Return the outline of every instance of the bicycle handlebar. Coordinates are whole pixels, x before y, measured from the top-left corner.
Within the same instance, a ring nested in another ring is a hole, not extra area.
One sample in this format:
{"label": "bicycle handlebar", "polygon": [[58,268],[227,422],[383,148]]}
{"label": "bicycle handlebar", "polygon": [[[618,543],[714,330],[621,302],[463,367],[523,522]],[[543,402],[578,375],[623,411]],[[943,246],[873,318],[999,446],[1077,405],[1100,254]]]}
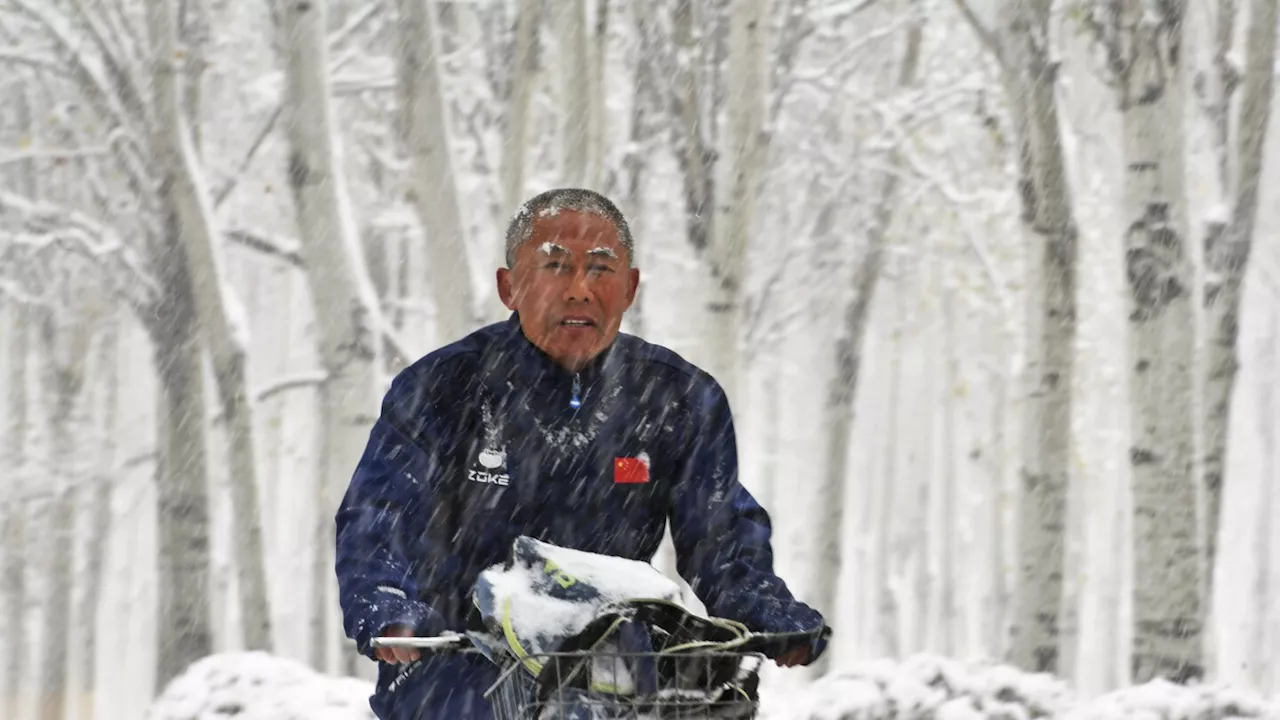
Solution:
{"label": "bicycle handlebar", "polygon": [[373,648],[406,648],[448,651],[446,650],[466,651],[474,648],[472,641],[465,636],[457,634],[445,634],[440,636],[430,637],[402,637],[386,636],[375,638],[370,643]]}
{"label": "bicycle handlebar", "polygon": [[[433,651],[475,652],[474,644],[467,636],[455,633],[447,633],[439,636],[429,637],[402,637],[386,636],[375,638],[371,641],[372,648],[409,648]],[[771,647],[775,648],[814,639],[814,633],[794,632],[796,633],[751,633],[737,650],[757,653]],[[830,628],[824,628],[820,635],[825,637],[830,635]]]}

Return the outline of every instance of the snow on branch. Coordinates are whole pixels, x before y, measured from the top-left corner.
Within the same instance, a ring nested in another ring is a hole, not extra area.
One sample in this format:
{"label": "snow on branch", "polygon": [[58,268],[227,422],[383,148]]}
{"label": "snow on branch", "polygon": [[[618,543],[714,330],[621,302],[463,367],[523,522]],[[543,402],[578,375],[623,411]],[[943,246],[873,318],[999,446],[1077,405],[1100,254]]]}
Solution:
{"label": "snow on branch", "polygon": [[54,59],[22,48],[0,48],[0,64],[23,65],[61,75],[67,75],[65,67]]}
{"label": "snow on branch", "polygon": [[131,89],[123,87],[117,88],[103,75],[104,69],[90,54],[83,50],[84,43],[75,37],[65,18],[60,17],[45,3],[36,3],[29,0],[11,0],[17,9],[43,27],[49,36],[71,62],[73,73],[82,89],[106,115],[114,118],[117,123],[125,127],[130,127],[134,125],[127,111],[121,104],[121,95],[129,93]]}
{"label": "snow on branch", "polygon": [[322,385],[327,381],[328,375],[323,370],[312,371],[285,376],[257,390],[255,394],[256,401],[260,403],[267,401],[276,395],[289,391],[302,388]]}
{"label": "snow on branch", "polygon": [[17,163],[28,160],[60,160],[100,156],[110,153],[110,149],[103,147],[73,149],[61,148],[24,148],[4,150],[0,148],[0,166]]}
{"label": "snow on branch", "polygon": [[151,299],[159,295],[158,285],[142,265],[134,248],[124,243],[113,229],[76,210],[46,202],[33,201],[11,192],[0,191],[0,214],[11,213],[19,218],[26,232],[12,237],[21,244],[39,243],[60,246],[96,262],[105,269],[117,268],[120,272],[109,272],[114,291],[138,311],[145,311]]}

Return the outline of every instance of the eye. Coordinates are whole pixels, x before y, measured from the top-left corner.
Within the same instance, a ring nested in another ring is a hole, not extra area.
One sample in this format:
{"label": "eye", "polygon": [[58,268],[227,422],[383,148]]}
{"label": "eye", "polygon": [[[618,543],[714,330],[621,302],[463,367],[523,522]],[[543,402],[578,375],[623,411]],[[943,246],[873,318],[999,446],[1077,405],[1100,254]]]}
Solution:
{"label": "eye", "polygon": [[597,263],[589,266],[589,271],[601,273],[606,272],[614,272],[613,268],[607,265]]}

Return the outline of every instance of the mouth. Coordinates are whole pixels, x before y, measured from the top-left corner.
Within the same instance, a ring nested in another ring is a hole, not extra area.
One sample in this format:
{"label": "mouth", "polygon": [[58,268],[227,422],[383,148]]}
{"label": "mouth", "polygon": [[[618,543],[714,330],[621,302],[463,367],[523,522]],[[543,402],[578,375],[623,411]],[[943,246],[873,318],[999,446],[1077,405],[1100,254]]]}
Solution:
{"label": "mouth", "polygon": [[561,326],[573,328],[593,328],[597,327],[596,322],[590,318],[579,316],[571,316],[563,319],[559,323]]}

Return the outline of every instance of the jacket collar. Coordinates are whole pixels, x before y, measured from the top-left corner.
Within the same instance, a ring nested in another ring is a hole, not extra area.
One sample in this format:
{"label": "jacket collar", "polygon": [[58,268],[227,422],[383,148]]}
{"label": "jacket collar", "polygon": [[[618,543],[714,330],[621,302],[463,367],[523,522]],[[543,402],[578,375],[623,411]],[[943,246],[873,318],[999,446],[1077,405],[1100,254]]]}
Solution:
{"label": "jacket collar", "polygon": [[584,400],[599,393],[607,382],[617,378],[623,362],[623,354],[618,347],[618,338],[577,373],[565,369],[529,340],[523,331],[518,312],[513,312],[507,320],[500,325],[498,337],[486,359],[486,371],[489,378],[497,383],[500,391],[509,383],[508,389],[530,391],[539,395],[545,393],[564,394],[567,404],[576,383]]}

